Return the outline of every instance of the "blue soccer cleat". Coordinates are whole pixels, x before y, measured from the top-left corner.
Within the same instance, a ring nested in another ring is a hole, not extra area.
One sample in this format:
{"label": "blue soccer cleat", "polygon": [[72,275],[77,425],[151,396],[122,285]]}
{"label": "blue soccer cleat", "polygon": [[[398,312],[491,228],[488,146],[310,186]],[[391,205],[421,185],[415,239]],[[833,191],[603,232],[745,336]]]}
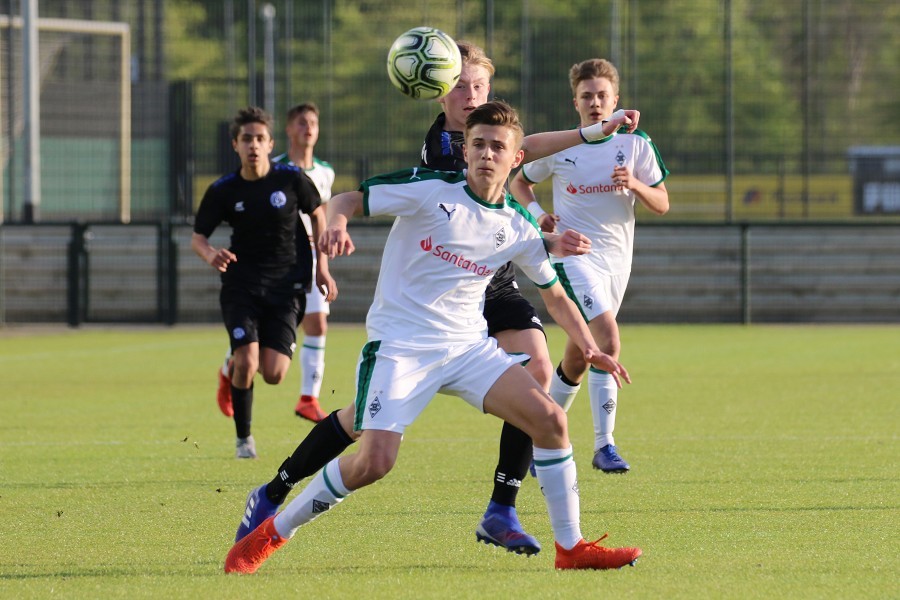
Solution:
{"label": "blue soccer cleat", "polygon": [[516,514],[515,507],[504,506],[491,501],[483,518],[476,529],[476,537],[477,541],[505,548],[510,552],[529,556],[539,553],[541,549],[540,543],[532,536],[524,532]]}
{"label": "blue soccer cleat", "polygon": [[630,469],[630,465],[619,456],[616,446],[609,444],[599,449],[596,453],[592,461],[593,467],[607,473],[625,473]]}
{"label": "blue soccer cleat", "polygon": [[279,506],[271,502],[267,497],[265,493],[266,483],[250,491],[248,495],[243,516],[236,533],[235,542],[239,541],[253,531],[258,526],[267,519],[275,515]]}

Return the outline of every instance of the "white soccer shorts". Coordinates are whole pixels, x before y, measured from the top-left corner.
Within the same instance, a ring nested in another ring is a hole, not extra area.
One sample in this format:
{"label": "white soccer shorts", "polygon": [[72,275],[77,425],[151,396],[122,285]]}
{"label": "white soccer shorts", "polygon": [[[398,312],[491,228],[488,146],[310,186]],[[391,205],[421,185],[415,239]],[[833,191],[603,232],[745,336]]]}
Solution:
{"label": "white soccer shorts", "polygon": [[326,315],[330,315],[330,303],[325,300],[325,297],[313,280],[311,290],[306,295],[306,306],[304,314],[323,313]]}
{"label": "white soccer shorts", "polygon": [[610,311],[616,316],[620,309],[630,274],[610,275],[599,273],[583,262],[568,262],[554,264],[560,280],[570,297],[579,307],[587,322],[591,321],[603,313]]}
{"label": "white soccer shorts", "polygon": [[354,426],[356,430],[374,429],[401,433],[412,424],[438,392],[458,396],[483,413],[483,399],[493,385],[510,367],[528,359],[527,355],[510,356],[498,347],[495,339],[488,338],[475,343],[453,344],[438,348],[426,348],[384,341],[370,341],[362,350],[357,370],[356,412]]}

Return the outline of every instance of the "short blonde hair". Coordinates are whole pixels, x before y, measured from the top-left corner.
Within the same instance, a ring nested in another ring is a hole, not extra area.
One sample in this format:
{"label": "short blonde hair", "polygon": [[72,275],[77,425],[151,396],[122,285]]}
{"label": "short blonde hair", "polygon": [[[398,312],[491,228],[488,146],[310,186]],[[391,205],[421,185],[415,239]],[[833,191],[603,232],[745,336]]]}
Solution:
{"label": "short blonde hair", "polygon": [[462,63],[483,68],[488,72],[489,76],[493,77],[495,73],[495,68],[490,58],[487,57],[484,51],[481,47],[465,41],[457,41],[457,46],[459,47]]}
{"label": "short blonde hair", "polygon": [[569,78],[573,96],[577,93],[576,88],[581,81],[596,78],[605,78],[611,82],[615,95],[619,95],[619,75],[617,69],[610,61],[600,58],[593,58],[574,64],[570,69],[569,74]]}

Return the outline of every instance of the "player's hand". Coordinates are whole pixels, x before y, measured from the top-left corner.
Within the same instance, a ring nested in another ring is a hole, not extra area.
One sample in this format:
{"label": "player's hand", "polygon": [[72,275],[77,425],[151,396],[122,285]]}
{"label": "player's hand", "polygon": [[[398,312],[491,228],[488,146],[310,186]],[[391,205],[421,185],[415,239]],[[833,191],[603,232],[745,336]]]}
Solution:
{"label": "player's hand", "polygon": [[339,256],[352,254],[355,249],[353,242],[345,228],[339,227],[329,227],[322,234],[319,241],[319,250],[330,258]]}
{"label": "player's hand", "polygon": [[324,296],[326,301],[330,303],[335,301],[338,295],[338,288],[336,282],[327,269],[323,269],[317,266],[316,279],[316,285]]}
{"label": "player's hand", "polygon": [[631,378],[624,366],[618,362],[609,355],[597,350],[588,349],[584,354],[586,361],[595,367],[611,374],[619,388],[623,388],[622,381],[631,384]]}
{"label": "player's hand", "polygon": [[567,230],[561,234],[546,234],[545,239],[549,253],[557,257],[574,256],[586,254],[591,250],[591,240],[585,236],[573,230]]}
{"label": "player's hand", "polygon": [[222,248],[217,250],[210,260],[208,262],[211,266],[221,272],[225,272],[227,269],[229,264],[237,261],[237,256],[228,250],[228,249]]}
{"label": "player's hand", "polygon": [[627,127],[627,133],[633,133],[637,127],[639,122],[640,116],[640,111],[632,109],[625,109],[624,111],[626,119],[626,123],[622,123]]}
{"label": "player's hand", "polygon": [[546,233],[552,233],[556,231],[556,225],[560,218],[554,213],[545,213],[538,218],[537,221],[542,231]]}
{"label": "player's hand", "polygon": [[627,166],[616,166],[613,170],[612,178],[614,186],[620,186],[626,189],[631,189],[633,182],[632,176]]}

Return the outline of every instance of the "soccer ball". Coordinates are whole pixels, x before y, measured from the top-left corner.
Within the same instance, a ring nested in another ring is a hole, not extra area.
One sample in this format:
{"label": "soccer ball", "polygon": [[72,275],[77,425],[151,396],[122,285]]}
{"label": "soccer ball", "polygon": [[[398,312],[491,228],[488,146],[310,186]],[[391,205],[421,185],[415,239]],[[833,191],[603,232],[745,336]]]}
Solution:
{"label": "soccer ball", "polygon": [[403,93],[411,98],[424,100],[440,98],[448,93],[459,79],[462,63],[459,49],[455,41],[447,34],[437,29],[429,27],[416,27],[404,33],[395,40],[388,53],[387,68],[391,82]]}

